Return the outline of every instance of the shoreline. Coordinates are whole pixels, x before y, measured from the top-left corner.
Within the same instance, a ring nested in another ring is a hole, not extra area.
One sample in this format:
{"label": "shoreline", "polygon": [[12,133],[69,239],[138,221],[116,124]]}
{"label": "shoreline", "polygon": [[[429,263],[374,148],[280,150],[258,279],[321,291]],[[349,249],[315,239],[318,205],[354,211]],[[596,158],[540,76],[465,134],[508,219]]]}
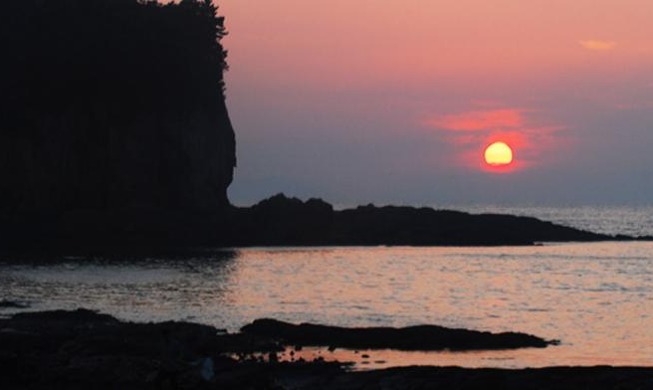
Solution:
{"label": "shoreline", "polygon": [[217,211],[199,211],[138,209],[102,210],[62,210],[45,214],[13,214],[0,216],[0,247],[3,252],[19,253],[29,251],[53,252],[74,251],[79,253],[157,250],[161,252],[200,247],[225,248],[241,247],[318,246],[460,246],[464,247],[519,246],[530,246],[545,242],[653,241],[653,236],[609,235],[566,226],[533,217],[504,214],[479,214],[450,210],[438,210],[427,207],[365,205],[350,209],[334,210],[332,205],[320,199],[313,198],[306,201],[278,194],[247,208],[229,206]]}
{"label": "shoreline", "polygon": [[[353,371],[343,362],[327,362],[323,359],[280,361],[279,354],[287,344],[298,350],[319,338],[318,343],[340,348],[335,343],[348,339],[346,332],[354,329],[358,340],[374,333],[375,343],[387,339],[389,333],[378,333],[378,329],[334,328],[327,329],[316,324],[309,329],[278,322],[252,323],[260,329],[248,333],[246,325],[240,333],[230,333],[210,326],[184,322],[133,323],[120,321],[109,315],[83,309],[73,311],[47,311],[25,312],[0,321],[0,385],[5,388],[159,388],[209,389],[213,388],[296,389],[349,389],[387,387],[405,389],[442,387],[447,388],[582,388],[613,389],[645,388],[653,384],[653,367],[615,367],[609,366],[525,368],[521,369],[415,366]],[[463,335],[466,345],[479,333],[495,338],[493,334],[455,329]],[[419,335],[420,339],[428,339],[428,333]],[[445,340],[451,340],[451,334],[445,334]]]}

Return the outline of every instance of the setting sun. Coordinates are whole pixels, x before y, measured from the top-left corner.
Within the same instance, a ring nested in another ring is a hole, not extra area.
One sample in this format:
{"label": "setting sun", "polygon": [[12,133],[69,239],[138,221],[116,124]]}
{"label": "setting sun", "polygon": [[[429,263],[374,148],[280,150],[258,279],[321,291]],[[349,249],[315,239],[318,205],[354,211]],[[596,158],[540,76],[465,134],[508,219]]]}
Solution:
{"label": "setting sun", "polygon": [[495,166],[502,166],[510,164],[513,160],[513,151],[506,143],[502,142],[494,142],[485,149],[484,153],[484,157],[485,161],[488,165]]}

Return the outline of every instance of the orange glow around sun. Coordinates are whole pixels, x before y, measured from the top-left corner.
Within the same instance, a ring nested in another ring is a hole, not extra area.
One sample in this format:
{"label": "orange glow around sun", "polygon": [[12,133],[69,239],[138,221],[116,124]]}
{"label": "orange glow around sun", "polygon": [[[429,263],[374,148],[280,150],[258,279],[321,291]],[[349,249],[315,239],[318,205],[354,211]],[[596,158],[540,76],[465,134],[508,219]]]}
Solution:
{"label": "orange glow around sun", "polygon": [[506,166],[512,163],[513,159],[513,152],[511,148],[506,143],[502,142],[494,142],[487,147],[484,152],[484,159],[487,165],[494,167]]}

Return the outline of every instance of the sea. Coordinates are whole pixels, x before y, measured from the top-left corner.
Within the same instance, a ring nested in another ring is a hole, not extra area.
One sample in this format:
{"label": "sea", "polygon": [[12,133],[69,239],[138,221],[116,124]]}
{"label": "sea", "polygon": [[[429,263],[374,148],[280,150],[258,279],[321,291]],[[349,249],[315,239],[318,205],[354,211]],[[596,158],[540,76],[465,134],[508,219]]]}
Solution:
{"label": "sea", "polygon": [[[450,352],[355,351],[305,348],[293,356],[354,362],[354,370],[409,365],[518,368],[553,366],[653,366],[653,241],[607,242],[593,243],[545,243],[541,246],[463,247],[344,247],[204,248],[179,253],[97,256],[51,255],[0,258],[0,299],[27,304],[27,309],[0,308],[0,316],[31,310],[91,308],[124,320],[141,322],[179,320],[208,324],[232,332],[258,318],[274,318],[295,323],[308,322],[341,326],[403,326],[427,324],[494,332],[517,331],[559,341],[557,346],[501,351]],[[569,226],[602,233],[653,236],[653,207],[570,207],[566,208],[477,206],[457,208],[474,213],[501,213],[532,216]]]}

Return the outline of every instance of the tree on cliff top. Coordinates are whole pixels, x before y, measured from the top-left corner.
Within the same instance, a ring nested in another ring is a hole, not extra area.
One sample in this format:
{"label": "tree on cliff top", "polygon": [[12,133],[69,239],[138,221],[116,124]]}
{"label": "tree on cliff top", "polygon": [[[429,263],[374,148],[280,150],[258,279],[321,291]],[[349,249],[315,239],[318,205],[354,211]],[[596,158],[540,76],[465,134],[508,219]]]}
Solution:
{"label": "tree on cliff top", "polygon": [[0,36],[4,45],[0,76],[0,211],[41,211],[141,207],[162,209],[217,208],[227,204],[226,189],[231,180],[235,161],[234,135],[225,106],[223,72],[226,68],[226,53],[219,40],[226,34],[223,17],[217,15],[216,8],[209,0],[183,0],[179,3],[160,4],[156,1],[128,0],[22,0],[3,3],[0,7]]}

